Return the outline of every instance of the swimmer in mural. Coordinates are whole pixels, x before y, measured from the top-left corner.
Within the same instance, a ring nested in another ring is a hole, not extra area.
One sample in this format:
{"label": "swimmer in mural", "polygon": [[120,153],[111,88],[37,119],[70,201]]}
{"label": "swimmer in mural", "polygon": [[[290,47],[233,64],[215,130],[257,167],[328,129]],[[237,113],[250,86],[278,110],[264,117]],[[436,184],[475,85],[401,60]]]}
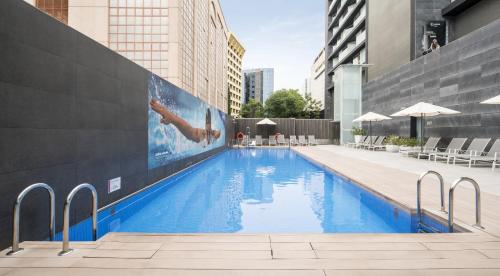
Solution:
{"label": "swimmer in mural", "polygon": [[205,123],[205,129],[197,128],[192,127],[188,122],[171,112],[164,106],[156,100],[152,99],[150,103],[151,108],[157,113],[162,116],[161,123],[166,125],[171,124],[175,126],[186,138],[194,142],[202,144],[204,146],[210,145],[216,139],[220,138],[221,134],[220,130],[212,130],[211,125],[211,112],[208,108],[206,112]]}

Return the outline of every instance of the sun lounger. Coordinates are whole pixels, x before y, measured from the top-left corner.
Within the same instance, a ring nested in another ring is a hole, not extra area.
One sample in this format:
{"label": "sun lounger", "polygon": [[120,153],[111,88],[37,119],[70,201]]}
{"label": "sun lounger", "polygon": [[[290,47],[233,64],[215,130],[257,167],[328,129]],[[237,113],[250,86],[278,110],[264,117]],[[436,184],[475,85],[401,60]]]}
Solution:
{"label": "sun lounger", "polygon": [[261,146],[263,145],[262,140],[262,136],[260,135],[256,135],[255,138],[255,142],[256,146]]}
{"label": "sun lounger", "polygon": [[411,156],[415,156],[419,159],[422,157],[429,157],[430,154],[433,153],[437,152],[437,145],[441,139],[440,137],[429,137],[422,149],[412,149],[399,151],[404,155]]}
{"label": "sun lounger", "polygon": [[304,135],[300,135],[298,136],[299,140],[299,145],[303,146],[307,146],[308,144],[306,139]]}
{"label": "sun lounger", "polygon": [[308,135],[308,137],[309,145],[313,146],[317,145],[317,143],[315,139],[315,136],[313,135]]}
{"label": "sun lounger", "polygon": [[253,140],[247,145],[250,147],[256,147],[256,142],[257,141]]}
{"label": "sun lounger", "polygon": [[371,145],[367,147],[369,149],[367,150],[372,150],[374,151],[380,149],[385,149],[385,145],[383,145],[383,143],[385,140],[386,136],[379,136],[375,142]]}
{"label": "sun lounger", "polygon": [[467,140],[467,138],[453,138],[451,142],[449,144],[446,149],[437,149],[436,152],[430,153],[428,158],[430,162],[434,157],[434,161],[436,162],[440,159],[446,160],[448,164],[449,162],[449,155],[457,152],[460,151]]}
{"label": "sun lounger", "polygon": [[297,137],[295,135],[291,135],[290,138],[290,145],[293,146],[297,146],[298,144]]}
{"label": "sun lounger", "polygon": [[285,138],[285,135],[278,135],[277,140],[278,145],[287,145]]}
{"label": "sun lounger", "polygon": [[269,136],[269,138],[268,142],[269,146],[274,146],[278,145],[276,143],[276,138],[273,134],[272,136]]}
{"label": "sun lounger", "polygon": [[355,147],[363,143],[367,138],[367,136],[361,136],[359,143],[354,142],[345,144],[346,147]]}
{"label": "sun lounger", "polygon": [[364,142],[362,142],[356,145],[355,148],[363,148],[367,147],[371,145],[377,140],[378,136],[367,136]]}
{"label": "sun lounger", "polygon": [[456,162],[464,162],[468,163],[468,167],[470,168],[478,162],[492,162],[492,170],[494,170],[500,156],[500,139],[497,139],[488,152],[470,152],[469,155],[465,154],[458,154],[453,156],[453,164],[456,164]]}

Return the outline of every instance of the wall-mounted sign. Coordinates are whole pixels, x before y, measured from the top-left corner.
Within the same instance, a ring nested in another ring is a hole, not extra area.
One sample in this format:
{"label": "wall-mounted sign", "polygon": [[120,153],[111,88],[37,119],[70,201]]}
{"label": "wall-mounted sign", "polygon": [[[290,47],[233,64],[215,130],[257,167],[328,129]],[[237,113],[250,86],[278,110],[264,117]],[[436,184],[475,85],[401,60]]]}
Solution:
{"label": "wall-mounted sign", "polygon": [[108,182],[108,193],[111,193],[120,189],[121,189],[121,177],[116,177],[118,178],[110,179]]}
{"label": "wall-mounted sign", "polygon": [[427,24],[426,29],[426,33],[428,37],[427,41],[428,41],[427,49],[429,46],[430,48],[430,45],[434,39],[438,39],[437,40],[440,46],[444,46],[446,43],[446,22],[444,21],[429,21]]}

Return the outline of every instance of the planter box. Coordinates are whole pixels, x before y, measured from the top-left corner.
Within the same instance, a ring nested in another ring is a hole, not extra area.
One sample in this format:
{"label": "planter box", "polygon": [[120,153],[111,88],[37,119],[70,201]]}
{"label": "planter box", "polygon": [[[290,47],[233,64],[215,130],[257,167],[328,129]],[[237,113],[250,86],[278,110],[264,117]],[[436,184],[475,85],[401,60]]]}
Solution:
{"label": "planter box", "polygon": [[391,152],[395,153],[399,152],[400,148],[399,146],[395,145],[386,145],[386,150],[387,152]]}
{"label": "planter box", "polygon": [[361,141],[362,135],[355,135],[354,138],[355,143],[360,143]]}

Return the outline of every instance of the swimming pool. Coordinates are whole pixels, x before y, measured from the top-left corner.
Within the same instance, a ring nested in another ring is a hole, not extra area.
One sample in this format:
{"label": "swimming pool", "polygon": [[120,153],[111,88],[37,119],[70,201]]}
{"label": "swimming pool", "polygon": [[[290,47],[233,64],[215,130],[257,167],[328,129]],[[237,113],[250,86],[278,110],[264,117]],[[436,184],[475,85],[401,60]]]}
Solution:
{"label": "swimming pool", "polygon": [[[293,151],[286,149],[234,149],[225,151],[172,177],[168,178],[141,192],[101,211],[98,217],[99,237],[108,232],[182,233],[378,233],[412,233],[421,231],[414,214],[385,200],[344,178],[332,173],[305,159]],[[71,240],[88,240],[90,231],[90,219],[71,228]],[[428,217],[424,217],[426,224],[441,232],[445,232],[447,227]]]}

